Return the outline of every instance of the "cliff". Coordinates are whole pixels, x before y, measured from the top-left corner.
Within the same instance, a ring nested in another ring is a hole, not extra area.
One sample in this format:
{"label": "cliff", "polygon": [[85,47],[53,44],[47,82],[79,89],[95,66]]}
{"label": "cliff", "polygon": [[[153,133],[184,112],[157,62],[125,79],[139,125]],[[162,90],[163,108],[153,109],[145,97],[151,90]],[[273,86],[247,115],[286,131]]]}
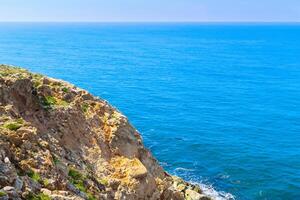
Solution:
{"label": "cliff", "polygon": [[93,96],[84,90],[78,88],[66,82],[31,73],[23,69],[4,65],[0,65],[0,199],[16,199],[43,200],[56,199],[77,200],[86,199],[90,200],[99,199],[163,199],[167,200],[172,199],[176,200],[187,199],[192,200],[211,199],[201,193],[201,189],[165,172],[148,150],[143,146],[142,139],[138,132],[119,111],[103,100]]}

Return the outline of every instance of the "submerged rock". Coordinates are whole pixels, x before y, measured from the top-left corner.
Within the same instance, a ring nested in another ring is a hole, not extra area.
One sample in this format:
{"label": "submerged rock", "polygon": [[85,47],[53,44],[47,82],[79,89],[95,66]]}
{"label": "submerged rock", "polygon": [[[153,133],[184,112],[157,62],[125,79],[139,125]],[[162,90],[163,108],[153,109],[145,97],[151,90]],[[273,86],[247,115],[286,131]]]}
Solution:
{"label": "submerged rock", "polygon": [[196,200],[205,197],[199,189],[177,177],[173,177],[166,173],[149,151],[143,146],[142,139],[138,132],[118,110],[110,105],[104,100],[94,97],[87,92],[68,83],[28,72],[23,69],[4,65],[0,65],[0,189],[1,193],[0,199],[86,199],[90,200],[99,199],[147,199],[151,200],[162,199],[187,199]]}

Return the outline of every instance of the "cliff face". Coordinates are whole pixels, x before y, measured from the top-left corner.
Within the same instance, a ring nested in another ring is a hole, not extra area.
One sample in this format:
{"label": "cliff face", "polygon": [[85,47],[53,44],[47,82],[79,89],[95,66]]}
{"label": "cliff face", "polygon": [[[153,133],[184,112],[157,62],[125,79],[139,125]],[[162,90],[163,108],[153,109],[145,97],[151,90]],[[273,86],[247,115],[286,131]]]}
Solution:
{"label": "cliff face", "polygon": [[41,75],[31,73],[23,69],[0,65],[0,199],[79,199],[164,199],[210,199],[204,196],[198,187],[187,183],[179,178],[168,175],[143,145],[141,137],[137,131],[120,112],[103,100],[92,96],[87,92],[65,82],[45,77]]}

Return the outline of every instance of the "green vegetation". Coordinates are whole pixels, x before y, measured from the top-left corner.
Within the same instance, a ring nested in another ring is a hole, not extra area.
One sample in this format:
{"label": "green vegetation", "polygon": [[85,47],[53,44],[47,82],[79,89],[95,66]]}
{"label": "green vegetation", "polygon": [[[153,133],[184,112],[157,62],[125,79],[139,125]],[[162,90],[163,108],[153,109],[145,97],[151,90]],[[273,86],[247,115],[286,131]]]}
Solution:
{"label": "green vegetation", "polygon": [[7,195],[5,192],[1,191],[0,192],[0,197],[3,197]]}
{"label": "green vegetation", "polygon": [[108,180],[104,178],[105,179],[98,180],[99,183],[103,185],[108,185]]}
{"label": "green vegetation", "polygon": [[65,107],[66,107],[70,104],[69,103],[63,100],[59,100],[58,103],[58,105]]}
{"label": "green vegetation", "polygon": [[19,118],[19,119],[12,121],[10,121],[4,124],[4,128],[8,129],[12,131],[15,131],[22,127],[24,122],[23,119]]}
{"label": "green vegetation", "polygon": [[46,188],[49,184],[49,180],[48,179],[45,179],[43,180],[43,184]]}
{"label": "green vegetation", "polygon": [[72,179],[70,180],[73,185],[78,189],[83,192],[87,194],[88,200],[96,200],[96,198],[90,193],[88,191],[85,185],[84,186],[84,181],[86,178],[86,176],[82,174],[78,171],[76,169],[70,168],[68,174],[68,176]]}
{"label": "green vegetation", "polygon": [[72,179],[70,180],[73,185],[78,189],[83,192],[86,193],[89,198],[87,199],[93,200],[93,195],[89,194],[87,189],[84,184],[84,180],[86,179],[86,176],[82,174],[78,171],[75,169],[71,168],[70,170],[69,168],[68,176]]}
{"label": "green vegetation", "polygon": [[88,193],[87,195],[88,199],[89,200],[97,200],[92,194]]}
{"label": "green vegetation", "polygon": [[40,175],[36,172],[35,172],[32,170],[30,170],[27,174],[28,176],[34,180],[34,181],[39,182],[41,181],[41,179]]}
{"label": "green vegetation", "polygon": [[60,163],[60,162],[59,158],[54,155],[52,155],[53,159],[53,163],[56,165]]}
{"label": "green vegetation", "polygon": [[66,87],[63,87],[62,90],[62,91],[66,93],[70,90]]}
{"label": "green vegetation", "polygon": [[42,81],[43,75],[39,74],[31,74],[33,78],[34,85],[36,88],[42,85]]}
{"label": "green vegetation", "polygon": [[45,107],[51,107],[55,105],[56,105],[57,102],[55,97],[51,96],[47,96],[43,98],[42,102]]}
{"label": "green vegetation", "polygon": [[71,170],[70,168],[68,174],[72,179],[76,180],[80,180],[84,178],[84,177],[80,172],[75,169],[71,168]]}
{"label": "green vegetation", "polygon": [[78,171],[72,168],[70,170],[69,168],[68,176],[72,177],[71,178],[71,181],[74,186],[78,189],[83,192],[87,192],[86,188],[85,187],[83,181],[84,183],[85,176],[83,175]]}
{"label": "green vegetation", "polygon": [[87,189],[86,189],[82,180],[73,180],[72,182],[76,188],[83,192],[87,192]]}
{"label": "green vegetation", "polygon": [[65,101],[52,96],[47,96],[42,99],[42,104],[44,108],[49,109],[53,108],[55,106],[61,106],[66,107],[70,104],[69,103]]}
{"label": "green vegetation", "polygon": [[39,74],[32,74],[33,79],[40,80],[43,78],[43,75]]}
{"label": "green vegetation", "polygon": [[62,85],[62,83],[60,82],[51,82],[50,85],[54,87],[61,87]]}
{"label": "green vegetation", "polygon": [[26,199],[29,200],[51,200],[51,198],[49,196],[42,193],[37,194],[29,193],[31,194],[27,195]]}
{"label": "green vegetation", "polygon": [[90,104],[84,103],[83,104],[81,107],[82,111],[86,113],[88,111],[89,105]]}
{"label": "green vegetation", "polygon": [[0,65],[0,76],[4,76],[2,77],[9,76],[14,76],[19,78],[23,78],[25,75],[29,73],[27,70],[17,67],[15,67],[4,65]]}
{"label": "green vegetation", "polygon": [[38,81],[34,81],[34,87],[36,88],[42,85],[42,83]]}

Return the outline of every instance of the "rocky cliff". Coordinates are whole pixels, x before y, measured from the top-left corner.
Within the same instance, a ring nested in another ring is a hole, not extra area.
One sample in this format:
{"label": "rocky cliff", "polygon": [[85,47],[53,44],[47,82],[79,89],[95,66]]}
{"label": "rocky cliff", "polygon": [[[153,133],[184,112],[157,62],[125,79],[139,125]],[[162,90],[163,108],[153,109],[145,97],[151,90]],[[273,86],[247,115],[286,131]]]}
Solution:
{"label": "rocky cliff", "polygon": [[171,176],[165,172],[148,150],[143,146],[142,139],[138,132],[119,111],[110,105],[106,101],[93,96],[87,92],[63,81],[58,80],[31,73],[23,69],[4,65],[0,65],[0,199],[26,199],[30,200],[69,199],[79,200],[84,199],[92,200],[99,199],[163,199],[167,200],[172,199],[176,200],[187,199],[191,200],[210,199],[202,193],[199,187],[186,183],[180,178]]}

